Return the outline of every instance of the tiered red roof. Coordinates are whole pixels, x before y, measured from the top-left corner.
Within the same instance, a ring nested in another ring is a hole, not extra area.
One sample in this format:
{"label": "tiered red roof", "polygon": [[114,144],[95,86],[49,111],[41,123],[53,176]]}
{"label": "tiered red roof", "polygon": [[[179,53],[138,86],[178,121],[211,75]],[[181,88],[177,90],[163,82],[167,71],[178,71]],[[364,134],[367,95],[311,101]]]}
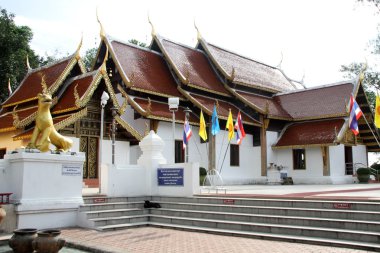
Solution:
{"label": "tiered red roof", "polygon": [[209,92],[217,93],[220,95],[229,96],[228,92],[227,92],[222,83],[218,78],[212,68],[206,56],[202,51],[175,43],[166,39],[160,38],[162,37],[157,37],[161,44],[163,52],[169,59],[180,78],[184,79],[183,82],[188,82],[188,84],[196,88],[201,90],[205,90]]}
{"label": "tiered red roof", "polygon": [[70,79],[68,82],[70,83],[66,89],[64,93],[57,104],[52,110],[52,114],[55,114],[79,109],[76,104],[76,99],[74,95],[75,91],[75,86],[79,97],[81,99],[92,86],[95,76],[96,75],[98,71],[93,71],[93,72],[78,76],[78,77]]}
{"label": "tiered red roof", "polygon": [[153,51],[113,40],[111,43],[111,49],[114,53],[117,61],[125,75],[131,83],[131,89],[142,90],[146,92],[166,96],[181,97],[181,95],[176,88],[177,85],[161,55]]}
{"label": "tiered red roof", "polygon": [[[158,119],[168,121],[172,121],[172,112],[169,111],[169,108],[167,103],[159,102],[150,100],[150,106],[149,104],[149,100],[140,98],[133,98],[133,101],[139,105],[146,113],[147,111],[147,118]],[[181,107],[179,107],[177,112],[176,110],[175,115],[176,122],[184,122],[185,118],[185,111],[184,113],[185,108]],[[199,124],[199,119],[197,118],[191,113],[189,116],[189,122],[194,125]]]}
{"label": "tiered red roof", "polygon": [[274,92],[295,90],[296,88],[284,75],[279,69],[248,58],[237,54],[206,42],[203,38],[200,41],[206,52],[213,61],[213,62],[227,78],[231,78],[233,71],[235,77],[233,80],[234,83],[240,84],[254,88],[271,91]]}
{"label": "tiered red roof", "polygon": [[274,146],[276,148],[292,148],[309,146],[316,145],[332,145],[334,142],[340,129],[341,129],[345,121],[344,119],[333,119],[329,120],[317,121],[297,123],[292,124],[287,127],[279,138],[277,142]]}
{"label": "tiered red roof", "polygon": [[274,96],[274,101],[277,103],[295,120],[315,119],[333,117],[344,116],[347,114],[346,107],[350,95],[353,91],[353,83],[347,82],[342,84],[318,87],[285,94],[279,94]]}
{"label": "tiered red roof", "polygon": [[45,75],[45,81],[48,88],[55,83],[62,73],[66,68],[70,62],[72,58],[67,58],[59,62],[51,65],[45,66],[39,69],[33,70],[33,72],[28,73],[24,80],[20,84],[19,86],[14,92],[2,105],[3,107],[7,107],[36,99],[37,99],[37,94],[42,92],[41,79]]}

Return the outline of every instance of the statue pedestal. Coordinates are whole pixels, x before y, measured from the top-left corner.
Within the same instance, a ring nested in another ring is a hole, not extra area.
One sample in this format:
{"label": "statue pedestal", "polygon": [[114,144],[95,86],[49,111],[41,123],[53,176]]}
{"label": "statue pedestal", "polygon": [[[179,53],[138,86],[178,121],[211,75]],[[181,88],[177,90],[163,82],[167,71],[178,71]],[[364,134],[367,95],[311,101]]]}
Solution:
{"label": "statue pedestal", "polygon": [[12,197],[12,201],[15,205],[15,211],[18,217],[17,224],[17,228],[35,228],[40,229],[62,227],[75,226],[77,218],[77,211],[80,205],[83,204],[82,191],[82,183],[83,165],[85,158],[84,153],[79,153],[72,155],[69,153],[59,154],[22,152],[6,155],[5,159],[9,161],[9,166],[6,171],[9,182],[9,191],[13,193]]}

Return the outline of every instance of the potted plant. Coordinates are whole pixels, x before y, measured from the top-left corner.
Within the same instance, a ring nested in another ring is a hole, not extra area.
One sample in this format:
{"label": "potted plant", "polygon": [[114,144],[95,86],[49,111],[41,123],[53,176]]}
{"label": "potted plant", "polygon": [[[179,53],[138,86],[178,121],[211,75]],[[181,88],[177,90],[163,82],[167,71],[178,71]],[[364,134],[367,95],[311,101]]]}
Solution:
{"label": "potted plant", "polygon": [[380,181],[380,163],[375,163],[371,165],[371,169],[372,167],[376,172],[375,176],[377,181]]}
{"label": "potted plant", "polygon": [[360,183],[368,183],[370,176],[370,169],[366,167],[361,167],[363,168],[358,168],[356,172],[357,176],[358,179]]}

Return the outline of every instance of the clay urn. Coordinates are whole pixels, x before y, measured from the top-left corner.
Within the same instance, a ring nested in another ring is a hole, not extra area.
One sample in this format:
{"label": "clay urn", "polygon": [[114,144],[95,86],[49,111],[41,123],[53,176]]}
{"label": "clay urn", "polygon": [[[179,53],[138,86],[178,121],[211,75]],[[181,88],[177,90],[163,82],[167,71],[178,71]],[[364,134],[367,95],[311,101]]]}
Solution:
{"label": "clay urn", "polygon": [[13,250],[13,252],[18,253],[32,253],[34,250],[32,246],[33,239],[34,240],[37,236],[37,229],[31,228],[26,228],[24,229],[18,229],[13,231],[13,235],[9,240],[9,245]]}
{"label": "clay urn", "polygon": [[65,245],[65,240],[57,237],[61,234],[60,230],[46,229],[47,230],[42,230],[37,233],[38,234],[37,238],[33,241],[33,247],[36,253],[55,253],[59,252],[61,248]]}

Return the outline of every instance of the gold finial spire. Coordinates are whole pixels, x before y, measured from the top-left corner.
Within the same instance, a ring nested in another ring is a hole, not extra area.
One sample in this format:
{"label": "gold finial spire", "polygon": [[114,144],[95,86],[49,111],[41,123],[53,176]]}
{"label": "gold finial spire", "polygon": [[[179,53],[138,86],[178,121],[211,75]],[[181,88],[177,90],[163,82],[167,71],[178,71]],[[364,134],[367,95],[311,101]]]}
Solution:
{"label": "gold finial spire", "polygon": [[8,89],[9,95],[10,97],[13,92],[11,87],[10,78],[8,80]]}
{"label": "gold finial spire", "polygon": [[197,38],[198,40],[202,39],[201,33],[200,32],[196,24],[195,17],[194,19],[194,26],[197,31]]}
{"label": "gold finial spire", "polygon": [[148,101],[147,110],[146,108],[147,115],[150,115],[152,112],[152,107],[151,100],[148,96]]}
{"label": "gold finial spire", "polygon": [[28,53],[26,56],[26,62],[27,70],[30,71],[31,69],[29,62]]}
{"label": "gold finial spire", "polygon": [[157,35],[155,34],[157,34],[153,24],[151,21],[149,13],[148,14],[148,21],[151,26],[152,29],[151,34],[153,37]]}
{"label": "gold finial spire", "polygon": [[83,33],[82,31],[81,39],[77,48],[75,54],[76,57],[80,57],[80,53],[79,53],[83,43]]}
{"label": "gold finial spire", "polygon": [[100,37],[103,38],[106,36],[105,33],[103,26],[100,21],[98,14],[98,8],[96,8],[96,14],[97,20],[100,26]]}
{"label": "gold finial spire", "polygon": [[232,69],[230,76],[230,81],[232,82],[235,78],[235,69],[233,66]]}
{"label": "gold finial spire", "polygon": [[107,74],[106,63],[108,59],[108,47],[105,43],[106,48],[106,52],[104,57],[103,62],[101,66],[101,73],[103,74]]}
{"label": "gold finial spire", "polygon": [[78,85],[78,83],[77,83],[74,88],[74,92],[75,104],[77,107],[80,107],[80,103],[81,99],[80,101],[80,96],[77,89]]}
{"label": "gold finial spire", "polygon": [[47,85],[45,81],[45,76],[44,74],[41,78],[42,93],[45,94],[47,93],[48,89]]}

